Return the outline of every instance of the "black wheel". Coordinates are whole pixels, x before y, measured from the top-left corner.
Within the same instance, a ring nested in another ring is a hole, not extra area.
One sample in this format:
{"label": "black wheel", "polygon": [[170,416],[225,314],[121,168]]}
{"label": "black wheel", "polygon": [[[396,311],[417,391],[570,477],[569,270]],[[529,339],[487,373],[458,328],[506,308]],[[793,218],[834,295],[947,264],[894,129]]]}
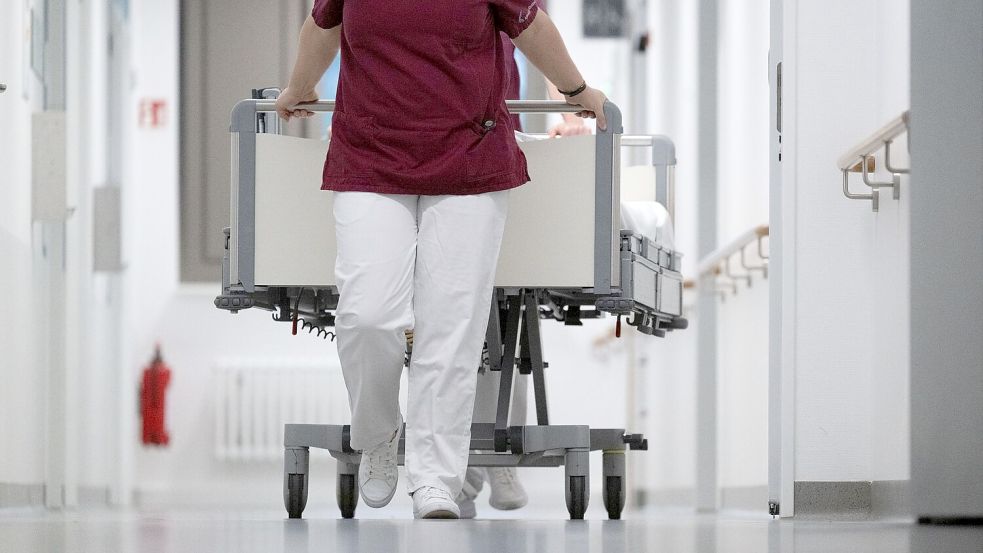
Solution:
{"label": "black wheel", "polygon": [[287,489],[286,506],[289,518],[294,519],[300,519],[306,504],[306,488],[307,482],[305,474],[287,474]]}
{"label": "black wheel", "polygon": [[337,500],[343,519],[350,519],[354,518],[359,495],[356,483],[356,474],[339,474],[337,484]]}
{"label": "black wheel", "polygon": [[583,520],[587,506],[587,499],[586,476],[571,476],[567,478],[567,488],[566,501],[571,520]]}
{"label": "black wheel", "polygon": [[604,504],[610,520],[620,520],[625,501],[624,479],[620,476],[606,476],[604,486]]}

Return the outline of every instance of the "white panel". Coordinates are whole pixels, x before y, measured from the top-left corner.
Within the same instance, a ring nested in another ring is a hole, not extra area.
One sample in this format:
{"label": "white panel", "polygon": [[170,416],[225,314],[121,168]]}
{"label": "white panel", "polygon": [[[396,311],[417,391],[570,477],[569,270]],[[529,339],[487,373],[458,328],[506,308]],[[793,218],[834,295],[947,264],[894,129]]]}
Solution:
{"label": "white panel", "polygon": [[32,199],[32,213],[34,221],[63,221],[67,214],[66,194],[65,119],[65,112],[37,112],[33,114],[31,141],[33,194]]}
{"label": "white panel", "polygon": [[119,187],[106,186],[93,189],[93,269],[97,271],[116,272],[122,270],[121,221],[121,196]]}
{"label": "white panel", "polygon": [[593,287],[594,211],[595,141],[593,135],[561,139],[520,143],[528,162],[531,181],[511,192],[508,219],[495,282],[497,286],[551,287]]}
{"label": "white panel", "polygon": [[[531,181],[511,192],[509,217],[503,242],[496,282],[498,286],[555,287],[589,287],[593,285],[595,139],[591,136],[519,144],[527,155]],[[336,253],[332,213],[332,194],[320,191],[321,170],[327,148],[326,142],[261,133],[257,137],[256,179],[256,283],[262,285],[334,286],[333,266]]]}
{"label": "white panel", "polygon": [[333,194],[320,190],[322,169],[328,146],[326,142],[269,134],[257,134],[256,183],[256,247],[255,276],[257,284],[310,285],[333,285],[336,250],[332,203]]}

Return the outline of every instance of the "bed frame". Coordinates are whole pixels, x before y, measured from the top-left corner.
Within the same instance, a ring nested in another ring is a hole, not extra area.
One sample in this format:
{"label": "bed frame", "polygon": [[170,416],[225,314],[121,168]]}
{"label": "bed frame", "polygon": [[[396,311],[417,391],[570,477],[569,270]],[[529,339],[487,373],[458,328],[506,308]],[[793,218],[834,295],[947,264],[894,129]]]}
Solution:
{"label": "bed frame", "polygon": [[[682,282],[679,254],[643,236],[621,229],[620,201],[654,200],[673,210],[675,153],[671,140],[660,136],[623,136],[620,110],[610,101],[604,106],[609,128],[598,135],[519,143],[528,160],[531,182],[510,192],[509,217],[495,280],[496,288],[487,331],[487,368],[501,372],[496,423],[473,423],[470,466],[565,466],[565,499],[571,519],[583,519],[589,499],[589,451],[602,451],[604,503],[610,519],[619,519],[625,504],[625,450],[648,448],[646,439],[621,429],[593,429],[585,425],[550,425],[548,414],[540,320],[553,319],[572,326],[607,313],[630,319],[626,322],[646,334],[660,336],[688,325],[682,314]],[[320,192],[321,168],[329,143],[280,135],[272,94],[266,89],[237,104],[232,112],[232,177],[231,226],[225,230],[226,249],[221,292],[214,305],[233,313],[253,307],[274,311],[274,320],[291,323],[332,339],[338,296],[334,278],[335,242],[330,193]],[[301,518],[307,500],[310,447],[326,449],[338,461],[337,499],[343,518],[353,518],[358,500],[357,477],[360,453],[350,448],[349,425],[285,425],[284,503],[291,518]],[[514,371],[533,376],[537,425],[508,426]],[[510,101],[512,113],[563,113],[577,110],[562,101]],[[621,149],[634,146],[652,147],[652,165],[621,170]],[[316,112],[333,112],[334,101],[320,101],[304,106]],[[403,463],[404,444],[401,437],[398,462]]]}

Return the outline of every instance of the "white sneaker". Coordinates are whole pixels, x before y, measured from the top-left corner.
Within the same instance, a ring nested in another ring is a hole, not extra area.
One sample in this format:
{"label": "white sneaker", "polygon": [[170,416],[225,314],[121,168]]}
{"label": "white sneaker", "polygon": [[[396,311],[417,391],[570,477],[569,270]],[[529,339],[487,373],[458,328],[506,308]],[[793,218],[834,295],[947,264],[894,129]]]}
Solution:
{"label": "white sneaker", "polygon": [[462,490],[455,500],[460,510],[460,518],[465,519],[472,519],[476,517],[476,508],[474,500],[478,495],[483,485],[484,478],[484,473],[482,469],[476,468],[467,468],[466,475],[463,484]]}
{"label": "white sneaker", "polygon": [[461,514],[459,507],[448,491],[438,488],[426,486],[417,490],[412,494],[414,506],[414,517],[418,519],[459,519]]}
{"label": "white sneaker", "polygon": [[374,508],[379,508],[388,504],[394,495],[398,478],[397,462],[398,444],[402,426],[402,418],[400,418],[399,424],[391,439],[368,449],[363,450],[359,470],[359,486],[361,496],[367,505]]}
{"label": "white sneaker", "polygon": [[521,483],[518,479],[516,469],[512,467],[495,467],[486,469],[487,475],[491,490],[491,494],[489,498],[489,504],[494,508],[500,510],[511,510],[518,509],[526,505],[528,501],[528,497]]}

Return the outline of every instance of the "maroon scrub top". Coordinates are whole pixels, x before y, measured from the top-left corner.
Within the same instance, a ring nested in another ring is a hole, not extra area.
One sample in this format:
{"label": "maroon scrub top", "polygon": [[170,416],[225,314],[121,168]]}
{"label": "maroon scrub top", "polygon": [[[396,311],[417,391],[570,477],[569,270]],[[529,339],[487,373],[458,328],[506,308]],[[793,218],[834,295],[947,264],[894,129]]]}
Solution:
{"label": "maroon scrub top", "polygon": [[526,161],[515,140],[504,97],[510,79],[505,69],[506,55],[499,33],[515,38],[531,24],[538,11],[537,0],[316,0],[311,16],[320,28],[331,28],[343,23],[341,39],[341,68],[332,127],[332,143],[324,168],[322,189],[416,195],[477,194],[513,188],[529,181]]}
{"label": "maroon scrub top", "polygon": [[[516,100],[520,99],[521,89],[521,78],[515,56],[515,47],[511,40],[506,34],[502,33],[501,35],[503,47],[505,51],[505,70],[507,75],[506,100]],[[514,130],[522,132],[521,118],[518,114],[511,114]]]}

